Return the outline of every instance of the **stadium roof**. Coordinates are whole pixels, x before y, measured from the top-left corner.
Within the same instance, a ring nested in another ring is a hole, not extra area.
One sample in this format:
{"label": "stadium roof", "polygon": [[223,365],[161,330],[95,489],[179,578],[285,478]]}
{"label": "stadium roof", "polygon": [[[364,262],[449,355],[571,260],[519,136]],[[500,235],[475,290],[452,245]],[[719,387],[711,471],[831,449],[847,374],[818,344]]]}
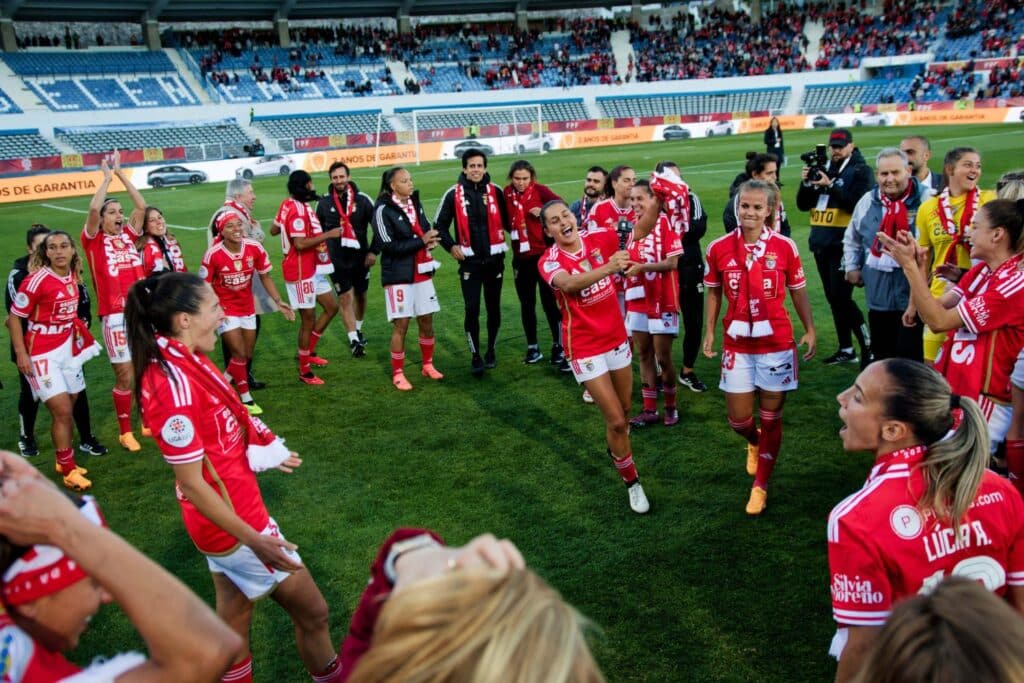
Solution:
{"label": "stadium roof", "polygon": [[536,10],[559,10],[585,8],[606,8],[623,4],[623,0],[452,0],[334,0],[178,0],[0,0],[0,16],[18,21],[139,21],[145,18],[168,22],[273,20],[277,18],[297,20],[321,19],[338,20],[361,17],[395,17],[400,10],[409,15],[452,15],[453,21],[469,13],[488,13]]}

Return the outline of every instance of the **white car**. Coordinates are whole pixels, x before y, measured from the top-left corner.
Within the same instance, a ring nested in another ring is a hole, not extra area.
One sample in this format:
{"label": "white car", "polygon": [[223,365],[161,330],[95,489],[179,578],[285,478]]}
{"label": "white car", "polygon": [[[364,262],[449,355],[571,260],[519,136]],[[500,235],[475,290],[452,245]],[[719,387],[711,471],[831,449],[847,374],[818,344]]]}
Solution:
{"label": "white car", "polygon": [[889,124],[888,118],[882,112],[870,112],[858,117],[854,121],[854,126],[885,126]]}
{"label": "white car", "polygon": [[732,123],[728,121],[716,121],[706,131],[706,137],[713,137],[717,135],[731,135],[736,131]]}
{"label": "white car", "polygon": [[554,140],[549,134],[544,134],[532,133],[529,137],[519,143],[516,150],[521,154],[528,152],[546,152],[550,150],[554,147]]}
{"label": "white car", "polygon": [[288,175],[296,168],[296,163],[293,158],[283,155],[270,155],[261,157],[254,157],[248,160],[235,171],[236,176],[247,179],[259,176]]}

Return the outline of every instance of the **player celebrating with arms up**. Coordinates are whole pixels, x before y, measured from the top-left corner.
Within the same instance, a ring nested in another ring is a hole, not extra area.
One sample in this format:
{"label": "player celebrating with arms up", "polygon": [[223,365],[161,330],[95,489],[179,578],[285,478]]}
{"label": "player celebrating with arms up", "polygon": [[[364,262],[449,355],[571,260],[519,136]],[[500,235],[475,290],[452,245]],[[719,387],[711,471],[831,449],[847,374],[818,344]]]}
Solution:
{"label": "player celebrating with arms up", "polygon": [[606,423],[607,452],[628,489],[630,507],[635,513],[647,513],[650,504],[639,481],[632,454],[628,425],[632,388],[632,355],[611,275],[626,271],[632,264],[627,251],[620,249],[619,238],[615,231],[593,228],[584,237],[580,235],[575,217],[565,202],[555,199],[542,207],[541,220],[554,245],[545,252],[538,265],[541,276],[554,290],[561,310],[563,348],[577,381],[584,385],[602,412]]}
{"label": "player celebrating with arms up", "polygon": [[[88,215],[81,237],[81,241],[91,273],[96,293],[98,312],[102,320],[104,343],[115,374],[115,381],[112,396],[119,427],[119,441],[124,448],[134,452],[142,450],[132,431],[131,418],[131,404],[133,380],[131,360],[124,323],[124,307],[128,291],[133,283],[144,277],[143,261],[133,242],[143,235],[141,225],[146,206],[144,199],[121,169],[119,152],[115,151],[100,162],[103,178],[90,203]],[[120,202],[105,195],[115,174],[132,199],[134,207],[129,220],[125,220],[124,212]]]}
{"label": "player celebrating with arms up", "polygon": [[[798,357],[791,323],[785,307],[785,289],[789,290],[795,308],[806,331],[799,344],[807,346],[804,361],[813,358],[816,350],[816,337],[803,269],[795,243],[772,229],[775,206],[778,199],[777,188],[763,181],[751,180],[743,183],[738,191],[737,211],[740,222],[739,228],[712,242],[707,249],[707,272],[704,280],[708,296],[703,352],[708,359],[714,357],[715,331],[724,296],[728,303],[722,356],[720,389],[726,393],[729,426],[747,440],[747,473],[755,478],[745,512],[758,516],[766,508],[768,480],[778,457],[782,439],[782,410],[787,392],[797,388]],[[753,415],[755,400],[759,403],[760,431],[755,427]]]}

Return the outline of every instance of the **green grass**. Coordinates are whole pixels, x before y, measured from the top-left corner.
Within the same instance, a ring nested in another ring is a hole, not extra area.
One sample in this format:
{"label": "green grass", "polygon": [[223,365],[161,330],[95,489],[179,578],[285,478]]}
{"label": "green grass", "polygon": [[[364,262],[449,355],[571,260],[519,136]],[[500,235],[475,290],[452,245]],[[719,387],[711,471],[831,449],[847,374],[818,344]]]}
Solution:
{"label": "green grass", "polygon": [[[832,632],[824,528],[829,508],[862,484],[870,458],[841,452],[834,396],[855,378],[854,366],[825,368],[818,359],[801,367],[801,385],[786,405],[784,445],[772,482],[769,510],[750,520],[743,511],[751,481],[744,472],[744,443],[727,428],[722,394],[715,388],[703,395],[680,391],[681,423],[673,429],[651,427],[633,435],[633,452],[653,509],[644,517],[629,512],[625,490],[604,455],[603,423],[596,409],[583,405],[575,382],[554,372],[546,361],[535,367],[521,364],[524,346],[514,288],[506,282],[498,368],[479,381],[471,378],[462,327],[462,307],[453,260],[444,255],[437,282],[442,311],[435,316],[437,365],[447,376],[441,384],[420,379],[414,329],[407,343],[414,391],[403,395],[391,389],[386,325],[379,276],[375,271],[365,331],[370,343],[366,359],[351,359],[340,322],[333,323],[319,349],[332,363],[320,373],[328,384],[310,388],[295,381],[295,326],[268,316],[257,350],[256,373],[271,386],[257,395],[267,423],[306,459],[295,475],[267,473],[260,478],[268,508],[300,550],[330,605],[333,638],[341,640],[379,542],[397,525],[434,527],[454,544],[487,530],[515,540],[532,566],[600,628],[593,641],[597,659],[611,681],[808,681],[829,679],[835,669],[826,652]],[[182,529],[170,472],[150,440],[138,456],[114,448],[108,458],[83,458],[110,526],[211,601],[212,587],[204,562]],[[587,166],[628,163],[645,175],[661,158],[677,160],[710,215],[709,237],[719,235],[727,189],[749,149],[763,149],[759,135],[561,152],[531,157],[540,179],[569,200],[578,198]],[[1000,173],[1020,164],[1024,138],[1015,126],[856,130],[857,143],[867,157],[917,131],[932,138],[937,171],[943,151],[970,143],[981,149],[986,168],[983,185],[991,188]],[[286,615],[274,605],[257,608],[253,636],[257,681],[305,681]],[[0,264],[20,256],[25,228],[34,221],[66,229],[78,238],[88,197],[3,207]],[[175,226],[203,226],[223,198],[223,184],[145,192]],[[143,645],[119,611],[111,606],[98,615],[73,658],[78,661]],[[800,153],[825,140],[827,130],[786,133],[791,163],[781,174],[791,222],[808,267],[806,215],[794,211]],[[118,436],[108,397],[113,374],[104,360],[86,366],[96,433],[111,447]],[[457,162],[438,162],[411,169],[430,215],[457,172]],[[12,365],[5,365],[0,444],[15,448],[17,383]],[[819,334],[819,358],[835,350],[835,335],[816,274],[809,285]],[[267,226],[285,192],[283,178],[257,180],[257,215]],[[177,229],[190,268],[196,269],[206,244],[204,233]],[[36,463],[53,478],[46,410],[36,429],[43,453]],[[380,171],[356,168],[353,176],[366,193],[376,195]],[[696,371],[714,388],[717,365],[701,358]],[[510,157],[491,161],[494,179],[503,183]],[[280,246],[272,239],[267,243],[279,279]],[[328,184],[322,173],[315,180],[322,191]],[[542,323],[542,350],[549,343]]]}

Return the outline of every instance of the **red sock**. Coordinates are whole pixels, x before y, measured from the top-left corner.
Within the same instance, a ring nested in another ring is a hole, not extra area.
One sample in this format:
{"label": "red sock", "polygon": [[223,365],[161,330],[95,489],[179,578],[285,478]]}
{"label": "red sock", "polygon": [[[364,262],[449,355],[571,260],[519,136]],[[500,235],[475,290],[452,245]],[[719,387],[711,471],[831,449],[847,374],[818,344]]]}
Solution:
{"label": "red sock", "polygon": [[326,668],[319,673],[310,673],[312,680],[316,683],[340,683],[342,679],[342,670],[340,658],[336,656],[328,665]]}
{"label": "red sock", "polygon": [[620,476],[628,486],[638,480],[638,474],[633,460],[632,453],[627,454],[624,458],[618,460],[609,450],[609,453]]}
{"label": "red sock", "polygon": [[1024,440],[1015,440],[1007,440],[1005,450],[1007,467],[1011,483],[1024,495]]}
{"label": "red sock", "polygon": [[643,410],[647,412],[657,412],[657,390],[645,384],[642,387],[641,392],[643,404]]}
{"label": "red sock", "polygon": [[114,388],[112,392],[113,401],[119,426],[120,433],[124,434],[132,431],[131,419],[132,397],[131,392],[121,390]]}
{"label": "red sock", "polygon": [[782,411],[775,412],[760,410],[759,414],[761,426],[758,463],[754,481],[754,485],[767,490],[767,484],[778,457],[782,439]]}
{"label": "red sock", "polygon": [[422,356],[422,361],[424,366],[431,365],[433,356],[435,341],[434,337],[424,337],[420,336],[418,340]]}
{"label": "red sock", "polygon": [[220,680],[224,683],[252,683],[253,679],[252,668],[252,656],[250,652],[243,661],[232,665],[222,676]]}
{"label": "red sock", "polygon": [[63,475],[68,475],[74,470],[76,466],[74,458],[74,452],[72,448],[56,449],[56,461],[60,468]]}
{"label": "red sock", "polygon": [[754,424],[752,414],[745,419],[737,422],[730,419],[729,422],[731,428],[746,439],[749,444],[754,445],[758,445],[758,432]]}
{"label": "red sock", "polygon": [[668,409],[672,409],[676,408],[676,402],[677,390],[675,384],[663,387],[663,390],[665,406]]}
{"label": "red sock", "polygon": [[391,363],[393,374],[394,375],[404,372],[404,363],[405,353],[404,350],[399,352],[391,352]]}
{"label": "red sock", "polygon": [[315,331],[311,332],[309,348],[309,354],[315,354],[316,348],[323,334]]}
{"label": "red sock", "polygon": [[298,352],[298,363],[300,375],[305,375],[311,372],[309,359],[310,351],[301,349]]}
{"label": "red sock", "polygon": [[234,383],[239,394],[246,394],[249,390],[247,379],[247,365],[245,359],[236,358],[232,357],[228,364],[227,371]]}

